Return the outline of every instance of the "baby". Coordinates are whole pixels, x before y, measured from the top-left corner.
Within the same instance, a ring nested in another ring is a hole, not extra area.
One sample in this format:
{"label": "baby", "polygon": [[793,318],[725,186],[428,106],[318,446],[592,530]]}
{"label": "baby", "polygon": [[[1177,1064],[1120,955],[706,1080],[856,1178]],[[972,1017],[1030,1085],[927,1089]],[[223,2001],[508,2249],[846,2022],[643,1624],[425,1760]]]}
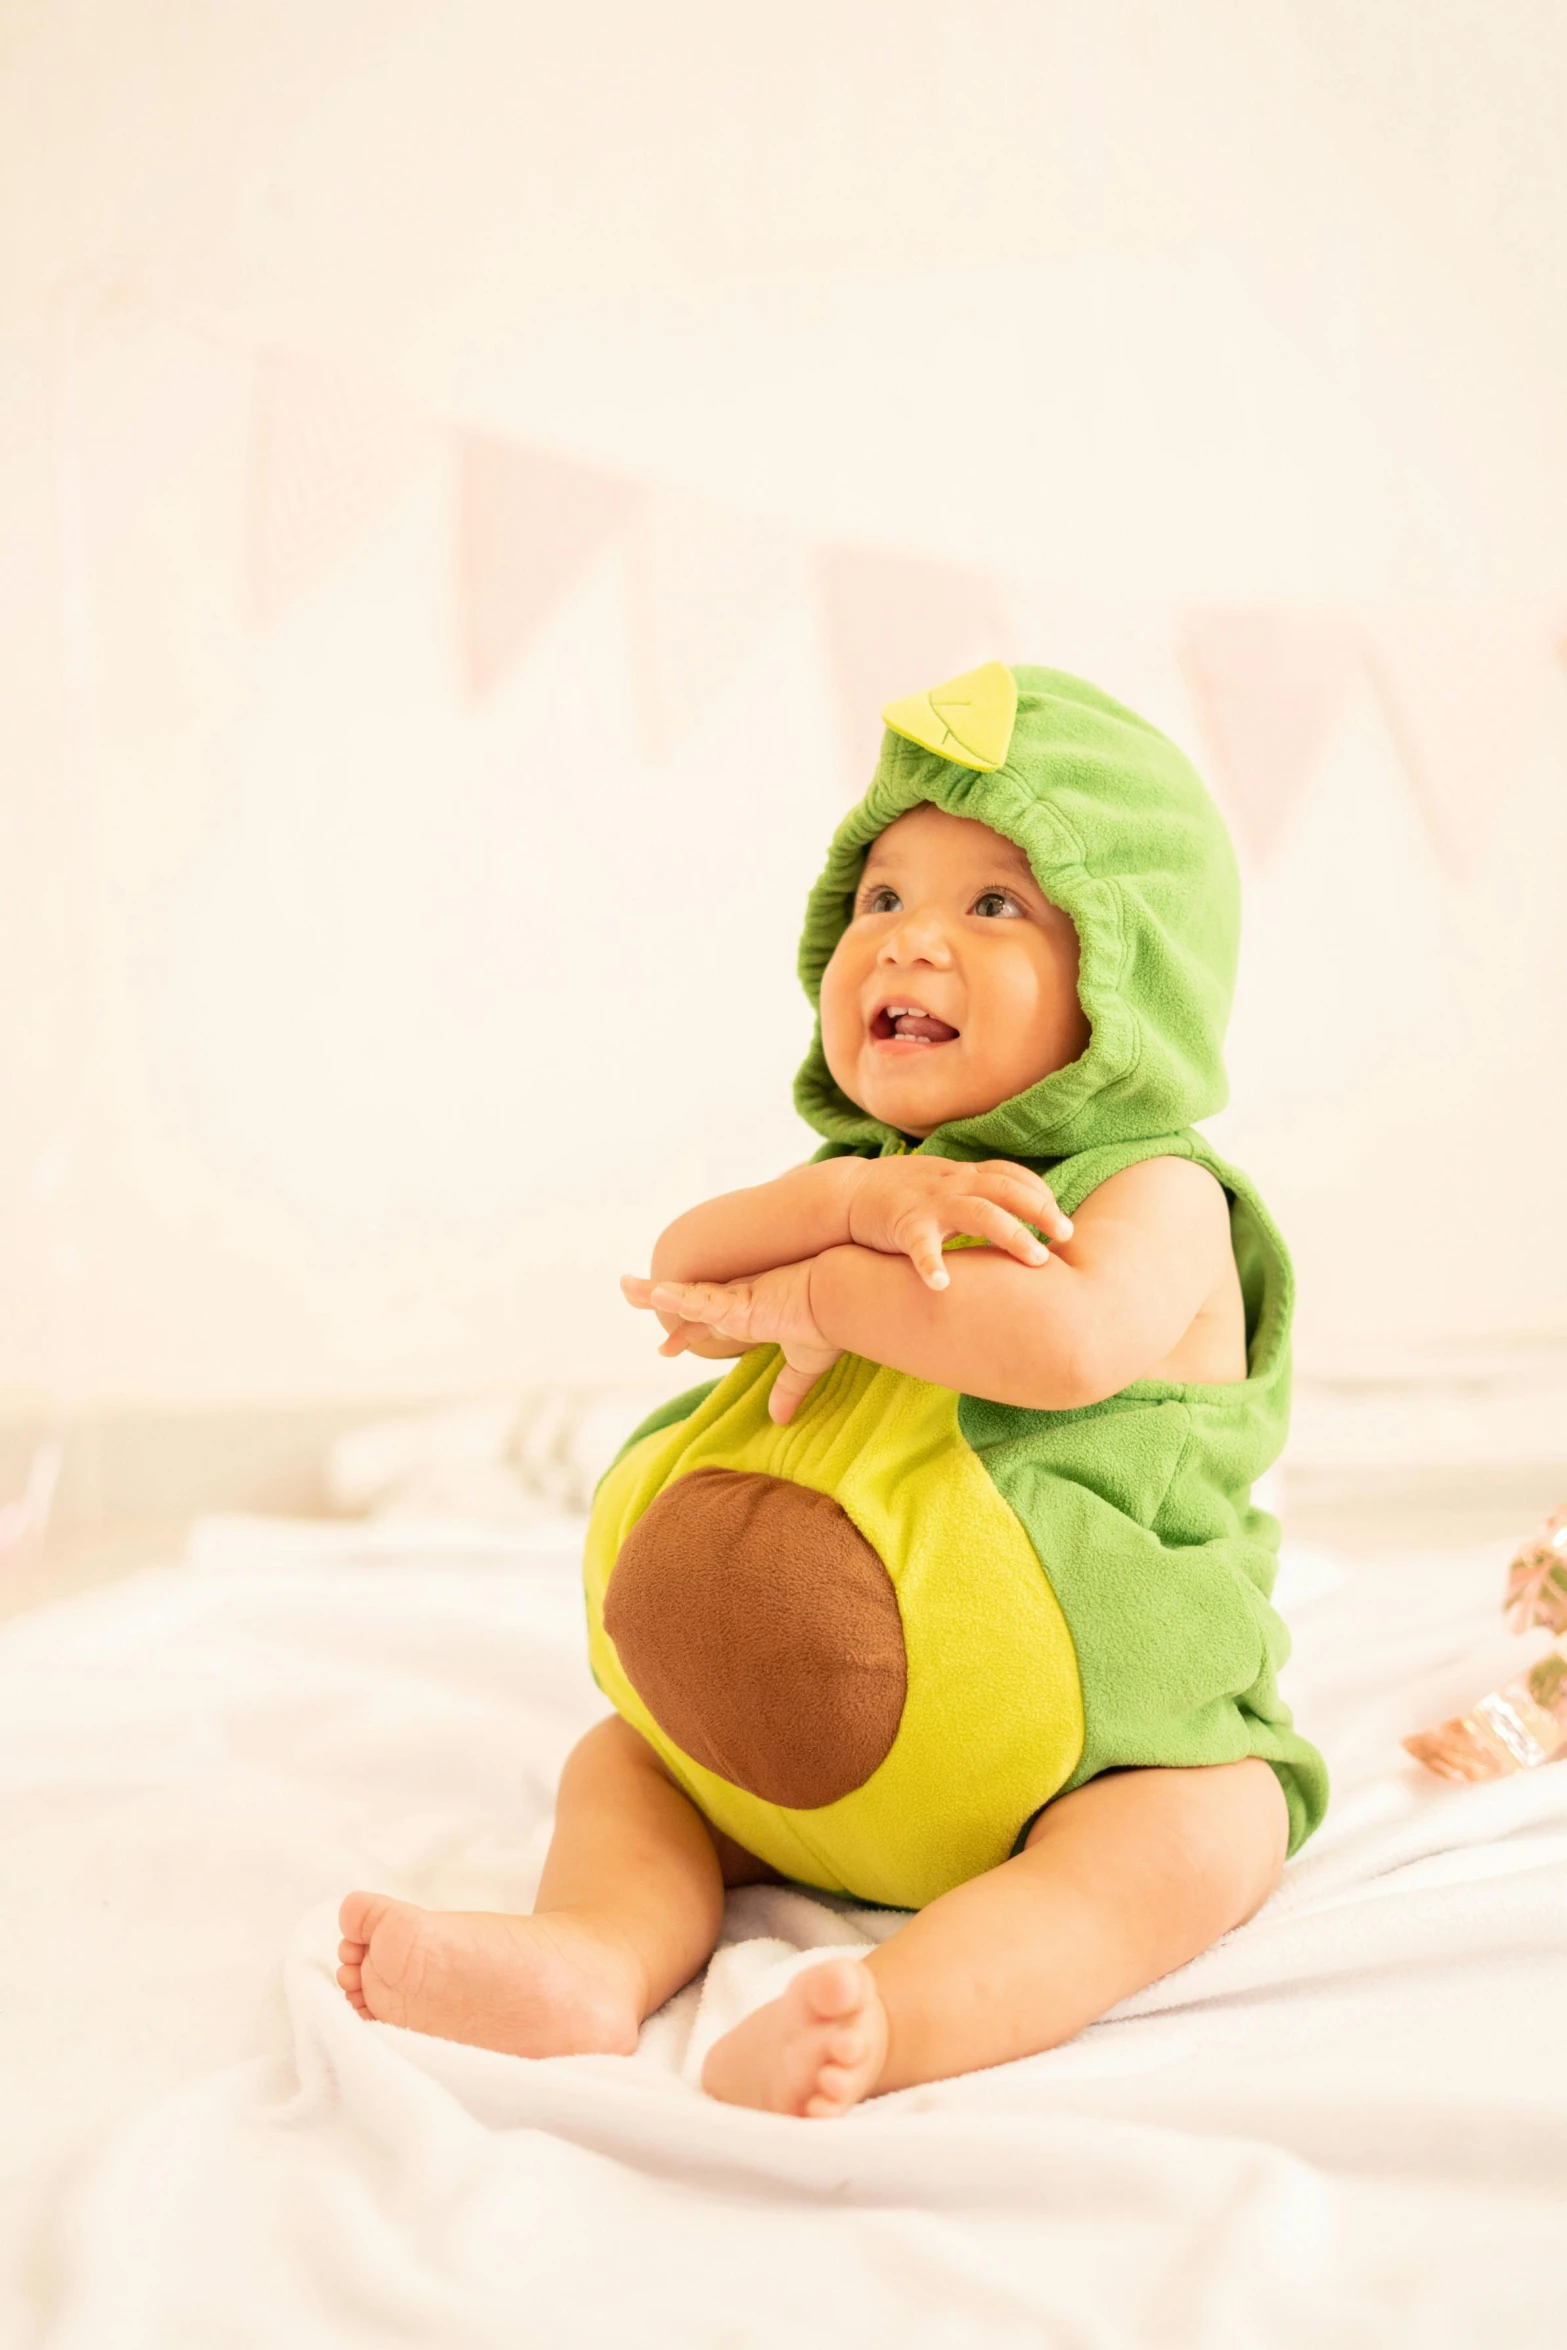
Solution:
{"label": "baby", "polygon": [[784,1879],[914,1913],[868,1955],[814,1964],[711,2048],[702,2083],[715,2098],[803,2117],[837,2117],[865,2098],[1049,2049],[1253,1915],[1324,1810],[1326,1775],[1276,1691],[1288,1637],[1270,1605],[1278,1527],[1249,1498],[1284,1437],[1292,1283],[1286,1252],[1253,1189],[1193,1128],[1225,1099],[1221,1054],[1238,930],[1238,887],[1223,823],[1175,746],[1106,696],[1058,672],[991,665],[890,708],[877,776],[839,832],[809,907],[800,968],[820,1021],[795,1099],[825,1143],[816,1161],[677,1218],[626,1295],[664,1324],[663,1353],[741,1358],[729,1375],[666,1406],[634,1434],[598,1489],[585,1558],[592,1661],[614,1710],[570,1756],[533,1915],[439,1913],[361,1892],[343,1902],[340,1983],[361,2014],[523,2056],[633,2050],[641,2022],[702,1967],[719,1936],[725,1886]]}

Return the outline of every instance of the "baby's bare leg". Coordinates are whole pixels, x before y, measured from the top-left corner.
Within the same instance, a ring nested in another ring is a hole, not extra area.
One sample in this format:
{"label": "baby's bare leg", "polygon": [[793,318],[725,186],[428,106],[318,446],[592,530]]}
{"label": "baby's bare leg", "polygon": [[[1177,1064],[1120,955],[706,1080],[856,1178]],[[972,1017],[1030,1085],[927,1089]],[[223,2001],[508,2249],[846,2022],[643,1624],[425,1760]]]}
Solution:
{"label": "baby's bare leg", "polygon": [[704,2069],[704,2087],[728,2101],[826,2117],[846,2110],[861,2097],[999,2064],[1058,2045],[1135,1991],[1185,1963],[1253,1914],[1277,1883],[1287,1844],[1287,1814],[1278,1780],[1265,1763],[1250,1761],[1198,1769],[1149,1769],[1108,1774],[1046,1808],[1017,1857],[933,1902],[862,1962],[828,1962],[799,1976],[784,1997],[755,2012],[715,2045]]}
{"label": "baby's bare leg", "polygon": [[626,2053],[635,2047],[640,2022],[701,1968],[717,1940],[725,1884],[767,1873],[709,1829],[636,1732],[616,1716],[590,1731],[569,1757],[561,1779],[555,1829],[532,1916],[433,1911],[368,1893],[351,1893],[342,1905],[339,1982],[360,2013],[415,2030],[515,2054]]}

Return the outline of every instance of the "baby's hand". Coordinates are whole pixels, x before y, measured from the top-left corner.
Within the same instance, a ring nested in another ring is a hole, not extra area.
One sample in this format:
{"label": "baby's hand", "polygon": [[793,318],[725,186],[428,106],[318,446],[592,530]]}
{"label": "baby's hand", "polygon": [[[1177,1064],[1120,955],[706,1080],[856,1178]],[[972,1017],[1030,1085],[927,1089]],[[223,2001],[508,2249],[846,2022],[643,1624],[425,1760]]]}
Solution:
{"label": "baby's hand", "polygon": [[959,1234],[989,1242],[1030,1266],[1047,1263],[1049,1250],[1026,1226],[1036,1224],[1060,1242],[1071,1238],[1073,1227],[1058,1207],[1048,1185],[1023,1166],[1003,1159],[968,1164],[918,1154],[866,1161],[849,1203],[850,1237],[856,1243],[882,1252],[907,1255],[925,1284],[936,1291],[948,1286],[949,1276],[943,1262],[942,1241]]}
{"label": "baby's hand", "polygon": [[630,1304],[679,1320],[659,1352],[705,1351],[682,1336],[686,1330],[741,1343],[732,1352],[765,1343],[779,1344],[785,1356],[769,1397],[769,1414],[776,1424],[786,1424],[809,1389],[838,1359],[843,1350],[827,1341],[815,1322],[810,1303],[810,1259],[730,1283],[656,1283],[624,1276],[621,1287]]}

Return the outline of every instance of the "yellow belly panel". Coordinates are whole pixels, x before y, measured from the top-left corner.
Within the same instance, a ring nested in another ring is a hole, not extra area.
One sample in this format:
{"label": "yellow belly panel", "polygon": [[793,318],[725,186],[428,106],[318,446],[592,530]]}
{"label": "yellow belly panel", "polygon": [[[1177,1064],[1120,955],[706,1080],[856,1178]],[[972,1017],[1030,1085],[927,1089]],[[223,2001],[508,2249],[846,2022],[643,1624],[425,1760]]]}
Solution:
{"label": "yellow belly panel", "polygon": [[[1073,1642],[1059,1604],[1026,1533],[961,1434],[956,1394],[851,1356],[842,1357],[785,1428],[773,1425],[765,1407],[780,1356],[771,1347],[750,1352],[689,1419],[645,1437],[608,1474],[596,1499],[584,1557],[592,1661],[599,1683],[714,1825],[786,1875],[831,1891],[911,1909],[1007,1858],[1021,1825],[1068,1780],[1083,1748],[1083,1702]],[[786,1810],[727,1782],[686,1755],[659,1727],[626,1675],[603,1623],[603,1601],[621,1544],[653,1500],[681,1477],[706,1466],[787,1478],[836,1500],[883,1561],[896,1591],[908,1660],[907,1696],[895,1740],[879,1766],[854,1792],[813,1810]]]}

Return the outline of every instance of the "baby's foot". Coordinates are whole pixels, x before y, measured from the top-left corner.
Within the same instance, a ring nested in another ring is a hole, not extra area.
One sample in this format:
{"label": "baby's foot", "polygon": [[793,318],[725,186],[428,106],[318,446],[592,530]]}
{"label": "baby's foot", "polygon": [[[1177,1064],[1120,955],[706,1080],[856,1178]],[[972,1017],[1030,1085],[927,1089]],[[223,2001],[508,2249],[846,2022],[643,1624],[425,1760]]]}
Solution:
{"label": "baby's foot", "polygon": [[582,1921],[557,1912],[520,1918],[497,1913],[436,1912],[382,1896],[354,1891],[341,1903],[338,1981],[360,2015],[447,2039],[528,2057],[591,2053],[630,2054],[636,2047],[641,2013],[633,1960]]}
{"label": "baby's foot", "polygon": [[888,2034],[886,2015],[873,1977],[862,1962],[830,1961],[801,1972],[780,1997],[757,2010],[714,2044],[703,2065],[702,2085],[709,2094],[724,2101],[810,2118],[836,2118],[873,2091],[885,2060]]}

